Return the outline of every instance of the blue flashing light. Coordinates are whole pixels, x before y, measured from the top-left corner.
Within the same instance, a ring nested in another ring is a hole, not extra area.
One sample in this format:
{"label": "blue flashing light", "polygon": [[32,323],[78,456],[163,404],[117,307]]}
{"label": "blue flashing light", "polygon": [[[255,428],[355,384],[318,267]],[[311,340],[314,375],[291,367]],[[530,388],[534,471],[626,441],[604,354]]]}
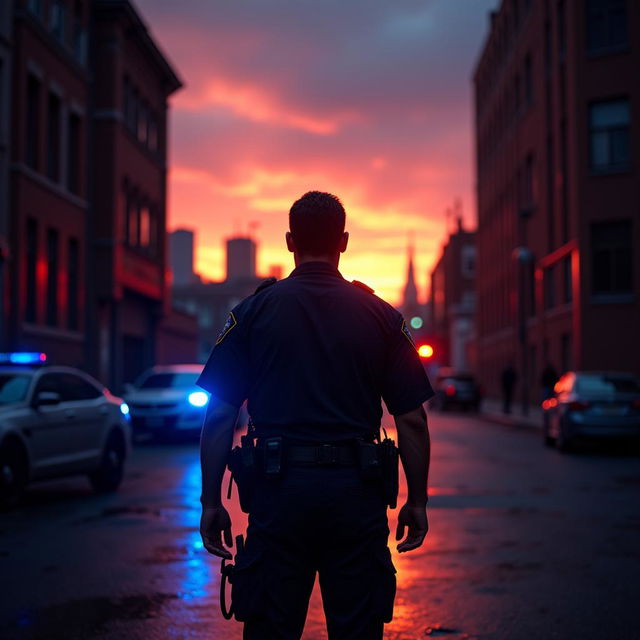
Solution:
{"label": "blue flashing light", "polygon": [[130,410],[128,404],[125,402],[124,402],[120,404],[120,409],[121,413],[125,416],[128,416],[130,412]]}
{"label": "blue flashing light", "polygon": [[20,365],[29,365],[44,364],[46,361],[46,354],[41,352],[11,352],[7,353],[0,353],[0,363],[4,363]]}
{"label": "blue flashing light", "polygon": [[190,393],[188,397],[188,401],[192,406],[200,408],[206,406],[209,400],[208,396],[205,392],[201,391],[195,391]]}

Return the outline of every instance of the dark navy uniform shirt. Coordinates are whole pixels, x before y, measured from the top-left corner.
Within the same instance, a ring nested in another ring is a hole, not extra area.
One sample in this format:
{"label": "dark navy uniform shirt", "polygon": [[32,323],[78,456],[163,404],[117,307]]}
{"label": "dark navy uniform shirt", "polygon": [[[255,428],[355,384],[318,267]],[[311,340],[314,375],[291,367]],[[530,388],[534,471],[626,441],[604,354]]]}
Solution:
{"label": "dark navy uniform shirt", "polygon": [[239,407],[245,400],[259,436],[283,435],[302,440],[333,441],[378,433],[382,414],[381,398],[391,414],[398,415],[414,410],[434,394],[401,313],[372,293],[345,280],[336,268],[325,262],[309,262],[299,266],[288,277],[250,296],[232,310],[197,384],[225,402]]}

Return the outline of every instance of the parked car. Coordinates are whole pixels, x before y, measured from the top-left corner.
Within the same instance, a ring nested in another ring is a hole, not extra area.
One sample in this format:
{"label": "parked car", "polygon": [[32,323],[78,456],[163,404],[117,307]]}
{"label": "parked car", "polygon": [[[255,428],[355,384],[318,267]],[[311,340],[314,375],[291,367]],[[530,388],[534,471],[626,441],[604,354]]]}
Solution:
{"label": "parked car", "polygon": [[147,435],[158,437],[182,434],[194,436],[200,433],[210,395],[195,385],[196,381],[202,370],[203,366],[199,364],[156,366],[143,373],[133,385],[128,385],[124,397],[130,409],[134,436]]}
{"label": "parked car", "polygon": [[0,354],[0,505],[9,506],[18,501],[25,487],[29,482],[63,476],[87,474],[95,490],[100,492],[115,491],[121,483],[126,458],[130,450],[130,428],[127,405],[91,376],[77,369],[63,366],[46,366],[44,354]]}
{"label": "parked car", "polygon": [[543,435],[545,444],[551,445],[555,444],[562,451],[569,450],[579,438],[607,438],[640,437],[640,378],[628,373],[570,371],[561,376],[554,389],[554,395],[542,403],[544,415]]}
{"label": "parked car", "polygon": [[434,386],[435,395],[432,401],[432,406],[440,410],[445,411],[453,407],[478,411],[480,407],[482,398],[482,391],[480,386],[472,374],[463,372],[457,372],[448,368],[442,368],[438,373]]}

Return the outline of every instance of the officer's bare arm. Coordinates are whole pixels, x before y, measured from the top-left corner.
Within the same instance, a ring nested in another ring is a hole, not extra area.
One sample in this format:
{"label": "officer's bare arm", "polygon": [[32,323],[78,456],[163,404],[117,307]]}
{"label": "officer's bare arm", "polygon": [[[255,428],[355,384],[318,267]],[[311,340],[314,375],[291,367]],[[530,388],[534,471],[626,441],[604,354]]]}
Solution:
{"label": "officer's bare arm", "polygon": [[426,414],[422,406],[403,415],[395,416],[395,423],[397,428],[399,453],[403,466],[407,482],[408,492],[408,500],[398,514],[398,527],[396,533],[396,540],[401,540],[404,535],[405,527],[409,527],[407,537],[398,546],[398,550],[402,552],[411,550],[421,546],[428,531],[428,522],[426,514],[428,472],[430,460],[430,440]]}
{"label": "officer's bare arm", "polygon": [[221,496],[222,481],[229,452],[233,442],[233,430],[237,419],[238,409],[211,396],[201,435],[200,454],[202,477],[202,490],[201,501],[203,508],[200,529],[205,548],[212,554],[229,559],[232,555],[223,547],[221,533],[224,533],[224,541],[227,547],[232,547],[231,521],[226,510],[222,505]]}

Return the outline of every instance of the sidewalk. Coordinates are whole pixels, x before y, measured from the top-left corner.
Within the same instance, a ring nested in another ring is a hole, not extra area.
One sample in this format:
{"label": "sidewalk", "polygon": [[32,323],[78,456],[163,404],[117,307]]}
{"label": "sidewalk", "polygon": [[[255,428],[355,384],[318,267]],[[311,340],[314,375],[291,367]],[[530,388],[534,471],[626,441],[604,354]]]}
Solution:
{"label": "sidewalk", "polygon": [[518,402],[512,403],[512,411],[509,415],[502,412],[502,401],[490,398],[485,398],[482,403],[481,410],[479,417],[490,421],[512,426],[528,428],[541,429],[543,422],[543,413],[540,405],[533,405],[529,406],[528,415],[523,415],[522,410],[522,404]]}

